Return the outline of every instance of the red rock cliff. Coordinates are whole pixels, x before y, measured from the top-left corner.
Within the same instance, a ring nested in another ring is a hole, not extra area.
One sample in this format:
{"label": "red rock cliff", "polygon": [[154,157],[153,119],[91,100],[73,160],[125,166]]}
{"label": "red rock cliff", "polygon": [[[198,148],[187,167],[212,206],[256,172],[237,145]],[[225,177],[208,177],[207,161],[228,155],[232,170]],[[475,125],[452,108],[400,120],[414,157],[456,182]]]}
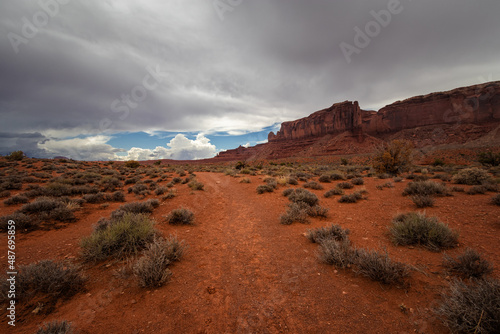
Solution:
{"label": "red rock cliff", "polygon": [[491,82],[485,84],[455,89],[447,92],[434,93],[423,96],[419,96],[396,102],[383,108],[378,112],[361,110],[357,102],[347,101],[335,104],[329,108],[315,112],[309,116],[292,122],[284,122],[276,135],[271,132],[268,137],[269,142],[287,140],[293,140],[324,136],[328,134],[335,134],[347,131],[359,136],[363,133],[374,135],[399,131],[418,127],[442,124],[477,124],[500,121],[500,82]]}

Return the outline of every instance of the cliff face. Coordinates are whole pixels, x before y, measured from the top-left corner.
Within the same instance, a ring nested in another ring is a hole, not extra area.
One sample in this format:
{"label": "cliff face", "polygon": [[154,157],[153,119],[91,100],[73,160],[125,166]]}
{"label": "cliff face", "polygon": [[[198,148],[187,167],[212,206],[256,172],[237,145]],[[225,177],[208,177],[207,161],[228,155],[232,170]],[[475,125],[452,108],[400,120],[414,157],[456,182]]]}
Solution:
{"label": "cliff face", "polygon": [[500,120],[500,82],[492,82],[486,84],[460,88],[448,92],[434,93],[423,96],[414,97],[403,101],[398,101],[383,108],[378,112],[361,110],[357,102],[348,101],[335,104],[329,108],[314,113],[307,117],[291,122],[284,122],[276,135],[271,132],[268,137],[269,142],[287,140],[293,140],[324,136],[328,134],[337,134],[348,131],[359,137],[363,134],[374,135],[385,133],[392,133],[406,129],[441,124],[478,124]]}
{"label": "cliff face", "polygon": [[484,84],[460,88],[449,91],[419,96],[396,102],[384,107],[377,112],[360,109],[358,102],[346,101],[316,112],[307,117],[294,121],[283,123],[277,134],[269,133],[268,143],[246,148],[240,148],[220,153],[216,159],[221,160],[272,159],[297,156],[304,157],[327,155],[369,153],[384,141],[394,139],[410,140],[419,148],[443,145],[469,144],[484,147],[500,146],[500,82],[492,82]]}

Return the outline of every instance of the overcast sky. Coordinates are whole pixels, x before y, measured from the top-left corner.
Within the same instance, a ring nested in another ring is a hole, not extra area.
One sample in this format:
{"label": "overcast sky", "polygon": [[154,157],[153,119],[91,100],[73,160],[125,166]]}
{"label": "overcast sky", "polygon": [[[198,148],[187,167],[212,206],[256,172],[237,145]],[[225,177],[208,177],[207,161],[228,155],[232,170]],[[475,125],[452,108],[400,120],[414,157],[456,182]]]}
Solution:
{"label": "overcast sky", "polygon": [[265,142],[269,130],[276,130],[281,122],[304,117],[315,111],[346,100],[357,100],[364,109],[378,109],[397,100],[417,95],[500,79],[500,0],[363,0],[167,0],[157,1],[1,0],[0,5],[0,155],[21,149],[30,156],[43,157],[64,156],[76,159],[148,159],[155,158],[196,159],[210,157],[222,149]]}

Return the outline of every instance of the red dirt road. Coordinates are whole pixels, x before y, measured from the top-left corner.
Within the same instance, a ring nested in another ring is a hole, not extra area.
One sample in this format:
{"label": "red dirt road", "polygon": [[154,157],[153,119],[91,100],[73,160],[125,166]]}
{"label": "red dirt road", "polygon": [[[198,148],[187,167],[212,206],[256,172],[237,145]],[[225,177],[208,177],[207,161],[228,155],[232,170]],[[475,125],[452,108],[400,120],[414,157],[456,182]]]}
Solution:
{"label": "red dirt road", "polygon": [[[387,181],[365,178],[368,200],[353,204],[339,204],[335,198],[325,199],[321,195],[335,184],[325,184],[325,190],[316,191],[321,205],[329,208],[329,219],[314,219],[310,225],[282,226],[279,219],[289,201],[281,195],[282,189],[270,194],[258,195],[255,190],[262,177],[251,177],[252,184],[239,183],[240,179],[213,173],[196,173],[198,180],[206,185],[204,191],[191,191],[186,185],[178,186],[178,196],[164,202],[152,213],[158,228],[164,235],[175,233],[190,246],[182,260],[171,267],[174,276],[169,283],[159,289],[141,289],[133,276],[123,277],[116,273],[125,263],[111,261],[94,265],[84,265],[84,271],[89,278],[86,291],[66,301],[60,301],[53,312],[48,315],[27,313],[18,316],[16,328],[7,328],[5,315],[0,323],[1,332],[34,333],[40,324],[55,319],[68,320],[82,333],[415,333],[446,333],[447,329],[433,315],[430,309],[439,303],[439,292],[448,285],[441,264],[442,253],[434,253],[418,248],[394,247],[389,240],[386,227],[397,212],[415,211],[413,203],[400,195],[407,182],[397,183],[394,189],[376,190],[374,186]],[[333,223],[350,229],[352,242],[358,247],[380,250],[385,247],[392,259],[415,266],[418,270],[412,272],[411,287],[407,290],[384,286],[346,270],[337,270],[333,267],[319,262],[316,255],[317,245],[310,243],[302,234],[309,228],[324,226]],[[454,256],[469,247],[477,249],[497,267],[499,263],[500,209],[487,203],[490,195],[470,195],[455,193],[455,197],[437,198],[436,207],[426,210],[460,232],[460,247],[448,252]],[[92,226],[101,216],[106,217],[121,204],[115,203],[104,209],[85,205],[79,221],[62,229],[53,231],[37,231],[18,237],[18,261],[25,264],[48,258],[74,258],[78,262],[79,240],[91,232]],[[195,215],[195,226],[169,226],[162,218],[179,205],[191,209]],[[6,255],[5,235],[0,250]],[[136,200],[131,194],[126,201]]]}

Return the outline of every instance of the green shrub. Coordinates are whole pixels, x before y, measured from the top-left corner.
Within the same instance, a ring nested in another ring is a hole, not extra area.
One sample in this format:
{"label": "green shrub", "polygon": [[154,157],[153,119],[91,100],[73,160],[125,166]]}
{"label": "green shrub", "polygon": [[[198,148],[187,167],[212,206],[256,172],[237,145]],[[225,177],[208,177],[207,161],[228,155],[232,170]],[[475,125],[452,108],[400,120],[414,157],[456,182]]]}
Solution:
{"label": "green shrub", "polygon": [[73,334],[74,332],[72,326],[73,325],[65,320],[61,321],[56,320],[51,322],[43,324],[37,331],[36,334]]}
{"label": "green shrub", "polygon": [[451,331],[455,333],[497,333],[500,326],[500,281],[493,279],[482,279],[473,281],[468,284],[458,280],[452,281],[449,290],[442,298],[442,303],[436,311]]}
{"label": "green shrub", "polygon": [[453,182],[458,184],[473,185],[480,185],[486,182],[491,181],[491,176],[485,170],[474,167],[472,168],[468,168],[460,170],[452,179]]}
{"label": "green shrub", "polygon": [[463,254],[458,256],[456,259],[446,255],[444,255],[443,266],[451,273],[467,279],[470,278],[481,278],[486,275],[491,273],[493,270],[493,266],[486,260],[481,257],[481,255],[474,250],[467,248]]}
{"label": "green shrub", "polygon": [[91,235],[82,239],[81,245],[82,251],[82,257],[87,261],[98,261],[106,259],[112,256],[120,258],[137,253],[146,247],[146,245],[152,241],[156,233],[153,227],[153,222],[144,214],[126,213],[121,217],[113,219],[104,227],[100,229],[95,229]]}
{"label": "green shrub", "polygon": [[176,209],[172,210],[166,218],[166,220],[169,224],[174,225],[189,225],[193,223],[194,217],[194,213],[191,211],[185,208],[178,208],[180,209]]}
{"label": "green shrub", "polygon": [[458,234],[450,229],[448,226],[441,222],[440,223],[436,217],[427,217],[422,213],[411,212],[406,214],[401,214],[395,217],[390,228],[390,232],[392,237],[392,241],[397,245],[420,245],[430,250],[435,251],[455,247],[458,240]]}
{"label": "green shrub", "polygon": [[[33,298],[37,295],[44,294],[51,296],[55,301],[59,298],[69,298],[79,292],[84,290],[86,279],[80,272],[78,267],[69,263],[59,262],[51,260],[42,260],[42,261],[24,266],[20,266],[16,279],[16,300],[24,301]],[[9,282],[2,279],[2,288],[1,292],[3,301],[7,300],[7,294]]]}
{"label": "green shrub", "polygon": [[347,238],[350,231],[347,229],[342,229],[342,227],[338,225],[331,224],[331,225],[327,227],[323,227],[311,230],[307,230],[306,237],[313,243],[320,243],[322,240],[329,239],[340,241]]}
{"label": "green shrub", "polygon": [[391,260],[387,253],[383,254],[378,253],[375,251],[367,251],[363,249],[357,251],[355,272],[371,279],[388,285],[393,284],[404,284],[406,279],[410,274],[409,268],[407,265]]}

